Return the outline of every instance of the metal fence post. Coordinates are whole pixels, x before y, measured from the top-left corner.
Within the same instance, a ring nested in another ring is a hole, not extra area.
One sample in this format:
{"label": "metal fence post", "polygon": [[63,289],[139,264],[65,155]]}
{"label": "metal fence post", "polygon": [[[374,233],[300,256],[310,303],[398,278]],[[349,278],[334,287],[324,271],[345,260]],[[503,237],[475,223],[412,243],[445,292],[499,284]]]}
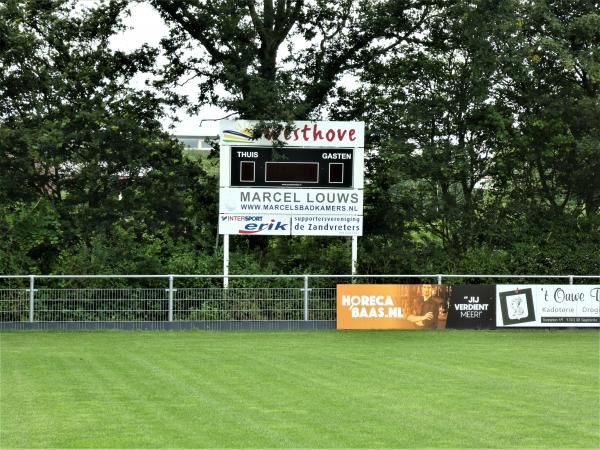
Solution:
{"label": "metal fence post", "polygon": [[34,320],[34,289],[35,277],[34,275],[30,275],[30,279],[29,300],[29,321],[31,324]]}
{"label": "metal fence post", "polygon": [[173,292],[174,294],[173,285],[173,275],[169,275],[169,279],[168,300],[168,321],[171,322],[173,321]]}
{"label": "metal fence post", "polygon": [[442,274],[438,274],[437,277],[437,284],[441,285],[442,283]]}
{"label": "metal fence post", "polygon": [[308,321],[309,319],[309,311],[308,306],[309,296],[308,279],[308,275],[305,275],[304,278],[304,321]]}

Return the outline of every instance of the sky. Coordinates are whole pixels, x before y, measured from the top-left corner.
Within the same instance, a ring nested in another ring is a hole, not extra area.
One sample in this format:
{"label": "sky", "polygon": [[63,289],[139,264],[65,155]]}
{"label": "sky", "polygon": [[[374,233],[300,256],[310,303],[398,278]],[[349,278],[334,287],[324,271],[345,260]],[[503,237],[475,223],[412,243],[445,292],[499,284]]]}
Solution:
{"label": "sky", "polygon": [[[145,43],[157,47],[161,39],[168,34],[168,28],[158,13],[149,4],[136,2],[130,5],[131,15],[125,18],[124,22],[130,28],[125,32],[117,35],[112,39],[111,47],[123,51],[133,51]],[[180,122],[174,124],[175,128],[168,132],[178,135],[218,135],[218,122],[205,121],[200,127],[200,120],[217,119],[227,115],[221,108],[207,106],[201,110],[197,116],[190,116],[183,111],[179,113]],[[196,91],[192,83],[178,91],[187,95],[193,95]],[[144,87],[144,82],[148,75],[140,75],[134,80],[134,84],[140,87]],[[165,121],[164,125],[166,130],[173,123]]]}

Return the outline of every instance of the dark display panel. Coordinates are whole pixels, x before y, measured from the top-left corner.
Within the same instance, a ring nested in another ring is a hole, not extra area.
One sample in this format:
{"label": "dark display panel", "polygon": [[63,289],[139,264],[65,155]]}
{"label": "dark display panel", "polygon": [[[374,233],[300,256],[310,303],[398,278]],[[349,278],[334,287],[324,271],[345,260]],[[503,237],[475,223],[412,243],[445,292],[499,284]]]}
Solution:
{"label": "dark display panel", "polygon": [[230,176],[231,186],[271,187],[280,186],[297,187],[334,188],[353,188],[353,149],[301,148],[245,147],[231,147],[231,171]]}
{"label": "dark display panel", "polygon": [[478,329],[495,328],[496,320],[495,316],[496,292],[496,285],[451,285],[450,300],[447,322],[447,328],[468,329]]}
{"label": "dark display panel", "polygon": [[240,173],[240,180],[243,182],[255,182],[255,163],[252,161],[242,161],[240,164],[241,168]]}
{"label": "dark display panel", "polygon": [[319,163],[307,162],[276,162],[270,161],[265,163],[265,181],[269,183],[277,182],[292,183],[319,183]]}
{"label": "dark display panel", "polygon": [[344,175],[344,165],[341,163],[329,163],[329,182],[338,184],[339,183],[343,183]]}

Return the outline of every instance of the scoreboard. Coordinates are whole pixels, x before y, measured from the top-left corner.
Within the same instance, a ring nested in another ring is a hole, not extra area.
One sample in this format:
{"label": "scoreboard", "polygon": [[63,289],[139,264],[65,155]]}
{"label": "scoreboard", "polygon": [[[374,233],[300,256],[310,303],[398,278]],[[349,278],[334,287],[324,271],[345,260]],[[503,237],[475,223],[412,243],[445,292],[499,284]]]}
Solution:
{"label": "scoreboard", "polygon": [[220,177],[219,232],[223,234],[341,235],[352,236],[362,235],[362,207],[364,176],[364,124],[360,122],[295,122],[289,134],[281,133],[276,136],[268,131],[259,138],[254,137],[253,128],[257,122],[251,121],[222,121],[220,136]]}
{"label": "scoreboard", "polygon": [[331,150],[315,148],[303,148],[285,147],[277,150],[272,147],[258,147],[250,149],[243,147],[231,147],[231,164],[230,185],[242,187],[290,187],[353,188],[353,152],[352,148]]}

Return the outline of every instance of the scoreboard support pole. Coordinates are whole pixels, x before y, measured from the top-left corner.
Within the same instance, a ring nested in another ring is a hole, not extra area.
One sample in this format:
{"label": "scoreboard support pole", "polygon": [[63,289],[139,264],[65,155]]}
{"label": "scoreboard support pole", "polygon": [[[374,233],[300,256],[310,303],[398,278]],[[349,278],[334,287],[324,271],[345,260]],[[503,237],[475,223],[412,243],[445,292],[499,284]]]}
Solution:
{"label": "scoreboard support pole", "polygon": [[357,271],[357,255],[358,251],[357,246],[358,236],[352,236],[352,240],[351,261],[351,271],[352,275],[356,275]]}
{"label": "scoreboard support pole", "polygon": [[[223,237],[223,286],[226,290],[228,288],[229,262],[229,234],[224,234]],[[356,276],[357,272],[358,236],[351,236],[351,274]]]}
{"label": "scoreboard support pole", "polygon": [[228,287],[229,262],[229,234],[224,234],[223,237],[223,286],[226,290]]}

